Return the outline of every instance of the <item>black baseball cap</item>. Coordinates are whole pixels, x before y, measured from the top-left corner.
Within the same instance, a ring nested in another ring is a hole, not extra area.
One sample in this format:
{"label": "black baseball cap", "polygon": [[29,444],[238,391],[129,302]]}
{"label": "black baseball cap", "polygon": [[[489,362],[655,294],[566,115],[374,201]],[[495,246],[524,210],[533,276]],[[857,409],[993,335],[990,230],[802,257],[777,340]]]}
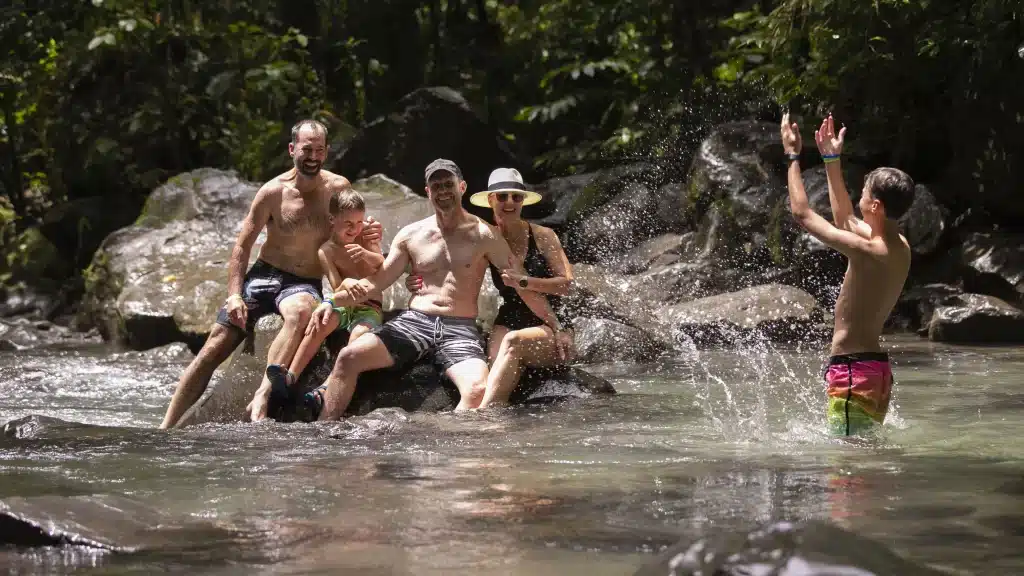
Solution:
{"label": "black baseball cap", "polygon": [[442,170],[449,172],[454,175],[460,180],[464,180],[461,170],[453,161],[439,158],[431,162],[425,169],[425,180],[429,180],[433,173]]}

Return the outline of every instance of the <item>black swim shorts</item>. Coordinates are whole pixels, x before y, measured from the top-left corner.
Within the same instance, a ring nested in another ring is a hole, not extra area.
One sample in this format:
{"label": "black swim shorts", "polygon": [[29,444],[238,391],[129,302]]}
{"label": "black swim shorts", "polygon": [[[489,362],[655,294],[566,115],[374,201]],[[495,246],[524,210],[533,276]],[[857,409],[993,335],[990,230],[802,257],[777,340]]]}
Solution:
{"label": "black swim shorts", "polygon": [[478,359],[487,362],[480,332],[473,318],[431,315],[413,310],[404,310],[388,322],[372,331],[382,341],[394,360],[396,367],[401,368],[432,353],[435,364],[442,370],[446,370],[457,364],[467,360]]}
{"label": "black swim shorts", "polygon": [[[281,301],[290,296],[302,293],[310,294],[319,303],[321,299],[321,279],[304,278],[277,268],[261,260],[257,260],[246,274],[241,292],[248,309],[245,333],[250,333],[260,318],[272,313],[280,314],[279,308]],[[222,306],[218,313],[216,322],[227,327],[239,328],[229,321],[226,307]]]}

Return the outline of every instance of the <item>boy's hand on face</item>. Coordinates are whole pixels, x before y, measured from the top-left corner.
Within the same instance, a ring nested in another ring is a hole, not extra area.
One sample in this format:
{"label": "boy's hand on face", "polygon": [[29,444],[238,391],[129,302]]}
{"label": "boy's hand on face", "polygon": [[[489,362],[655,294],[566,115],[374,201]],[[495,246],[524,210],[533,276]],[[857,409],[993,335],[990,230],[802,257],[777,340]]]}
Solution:
{"label": "boy's hand on face", "polygon": [[802,142],[798,127],[796,123],[791,123],[788,111],[783,116],[780,129],[782,143],[785,153],[790,154],[800,154],[802,147]]}
{"label": "boy's hand on face", "polygon": [[834,128],[834,121],[831,114],[822,121],[821,127],[815,133],[815,140],[819,151],[821,155],[840,155],[843,149],[846,127],[842,127],[837,135]]}
{"label": "boy's hand on face", "polygon": [[381,223],[375,220],[372,216],[368,216],[364,222],[364,226],[359,238],[362,242],[369,243],[381,241],[383,228]]}

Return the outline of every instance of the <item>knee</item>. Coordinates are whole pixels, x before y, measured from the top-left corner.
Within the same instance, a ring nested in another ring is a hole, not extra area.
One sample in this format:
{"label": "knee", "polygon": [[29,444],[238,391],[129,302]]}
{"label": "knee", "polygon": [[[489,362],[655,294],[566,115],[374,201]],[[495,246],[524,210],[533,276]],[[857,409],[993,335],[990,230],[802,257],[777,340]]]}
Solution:
{"label": "knee", "polygon": [[341,374],[354,372],[358,372],[357,368],[359,360],[358,354],[350,347],[346,346],[340,350],[334,364],[333,374]]}
{"label": "knee", "polygon": [[285,325],[293,329],[304,329],[312,316],[313,310],[307,306],[294,306],[286,309],[282,309],[281,312]]}
{"label": "knee", "polygon": [[501,347],[508,356],[518,359],[522,357],[524,341],[519,332],[520,331],[509,331],[504,337],[502,341]]}

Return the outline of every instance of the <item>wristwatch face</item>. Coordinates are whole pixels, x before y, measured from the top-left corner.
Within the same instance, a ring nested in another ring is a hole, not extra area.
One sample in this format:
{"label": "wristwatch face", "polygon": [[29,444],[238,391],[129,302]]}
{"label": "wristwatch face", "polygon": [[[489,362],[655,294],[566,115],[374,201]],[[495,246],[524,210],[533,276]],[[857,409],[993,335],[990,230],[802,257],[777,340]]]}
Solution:
{"label": "wristwatch face", "polygon": [[528,283],[527,279],[524,278],[519,281],[519,285],[524,288],[528,287]]}

